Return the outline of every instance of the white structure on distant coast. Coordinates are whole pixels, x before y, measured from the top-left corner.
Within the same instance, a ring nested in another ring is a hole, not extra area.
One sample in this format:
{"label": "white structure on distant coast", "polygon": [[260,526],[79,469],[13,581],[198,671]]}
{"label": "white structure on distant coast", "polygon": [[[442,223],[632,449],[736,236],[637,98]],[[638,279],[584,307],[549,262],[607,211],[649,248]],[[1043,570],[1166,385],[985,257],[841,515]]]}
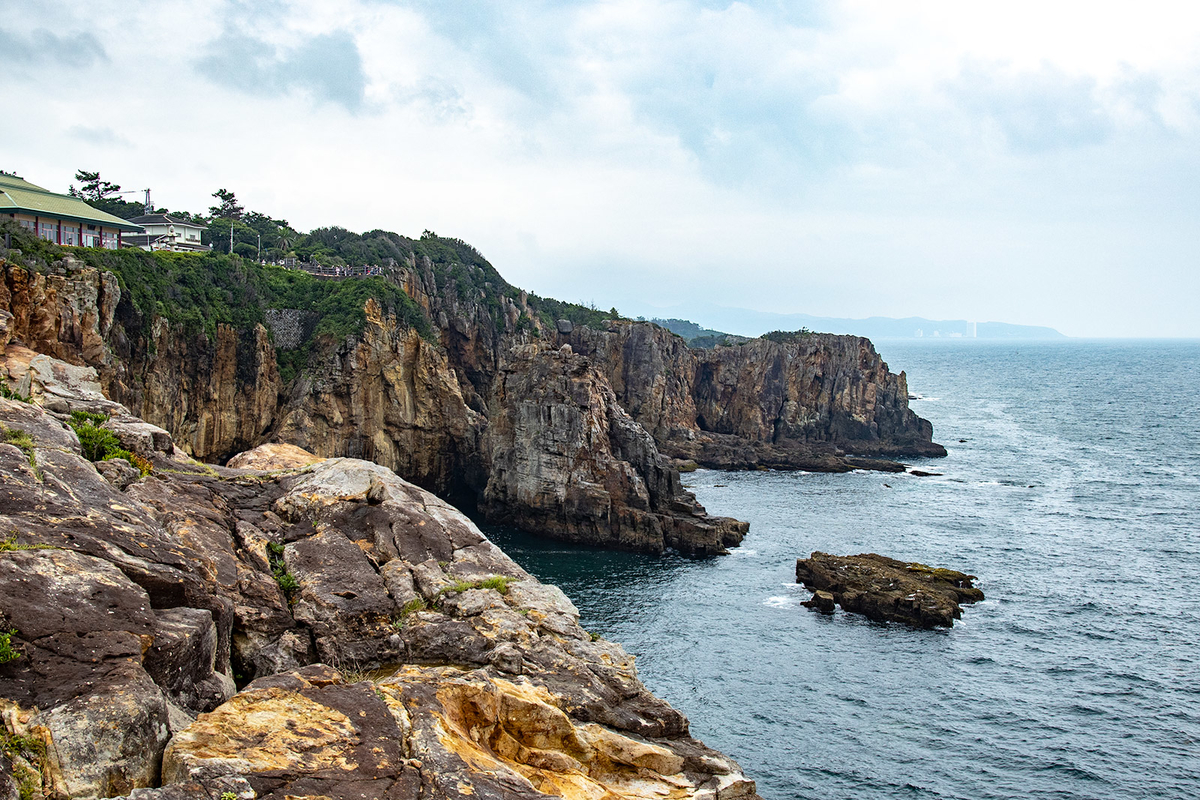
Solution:
{"label": "white structure on distant coast", "polygon": [[165,214],[150,214],[135,218],[131,222],[144,228],[146,234],[139,236],[126,236],[123,243],[146,250],[165,250],[177,252],[208,252],[212,246],[201,244],[201,234],[207,227],[178,217]]}

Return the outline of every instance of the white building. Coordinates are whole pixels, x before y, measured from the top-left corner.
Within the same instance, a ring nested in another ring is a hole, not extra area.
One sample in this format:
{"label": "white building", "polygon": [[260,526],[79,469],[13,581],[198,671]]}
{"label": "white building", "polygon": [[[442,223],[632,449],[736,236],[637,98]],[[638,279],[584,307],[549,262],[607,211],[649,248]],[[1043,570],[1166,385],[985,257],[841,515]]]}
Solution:
{"label": "white building", "polygon": [[165,250],[176,252],[203,252],[211,250],[211,246],[201,244],[201,233],[206,230],[205,226],[166,214],[152,214],[138,217],[129,222],[145,228],[146,234],[123,237],[122,243],[126,246],[135,246],[148,251]]}

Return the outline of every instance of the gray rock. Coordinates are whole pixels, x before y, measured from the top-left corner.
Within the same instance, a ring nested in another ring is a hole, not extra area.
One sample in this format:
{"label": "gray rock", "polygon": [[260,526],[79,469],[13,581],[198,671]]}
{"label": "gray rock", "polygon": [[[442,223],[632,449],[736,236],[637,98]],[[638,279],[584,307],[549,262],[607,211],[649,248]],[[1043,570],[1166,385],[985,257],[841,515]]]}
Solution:
{"label": "gray rock", "polygon": [[145,669],[173,702],[194,713],[209,711],[232,696],[235,690],[231,680],[215,671],[217,643],[217,631],[210,610],[181,608],[158,611],[153,644],[145,655]]}
{"label": "gray rock", "polygon": [[90,687],[90,691],[38,715],[33,723],[47,727],[54,743],[54,750],[69,797],[83,799],[125,795],[137,788],[153,787],[157,781],[160,759],[170,735],[167,701],[162,692],[139,666],[130,664],[119,671],[120,681],[112,674],[103,685]]}
{"label": "gray rock", "polygon": [[116,458],[97,462],[96,467],[97,471],[117,489],[123,490],[142,477],[140,471],[123,458]]}
{"label": "gray rock", "polygon": [[300,587],[293,609],[294,618],[312,628],[320,657],[328,663],[350,663],[358,665],[396,660],[399,654],[387,641],[393,631],[391,618],[396,608],[382,580],[361,549],[336,530],[328,530],[287,545],[284,558],[288,569],[298,582]]}

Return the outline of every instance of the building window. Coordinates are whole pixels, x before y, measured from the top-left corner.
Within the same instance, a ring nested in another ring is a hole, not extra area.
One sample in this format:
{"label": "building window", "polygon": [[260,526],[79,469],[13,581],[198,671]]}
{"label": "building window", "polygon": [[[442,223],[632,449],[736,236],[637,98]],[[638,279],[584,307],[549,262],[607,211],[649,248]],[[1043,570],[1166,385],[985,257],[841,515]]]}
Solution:
{"label": "building window", "polygon": [[62,235],[61,244],[68,246],[79,246],[79,232],[78,228],[73,226],[62,225]]}
{"label": "building window", "polygon": [[57,242],[57,223],[49,222],[39,222],[37,234],[43,239],[53,242]]}
{"label": "building window", "polygon": [[32,232],[36,232],[35,224],[33,221],[22,219],[18,220],[21,227]]}
{"label": "building window", "polygon": [[118,247],[118,236],[116,232],[104,231],[101,236],[102,242],[102,247],[105,249],[116,250]]}
{"label": "building window", "polygon": [[99,247],[99,234],[93,231],[84,231],[82,242],[84,247]]}

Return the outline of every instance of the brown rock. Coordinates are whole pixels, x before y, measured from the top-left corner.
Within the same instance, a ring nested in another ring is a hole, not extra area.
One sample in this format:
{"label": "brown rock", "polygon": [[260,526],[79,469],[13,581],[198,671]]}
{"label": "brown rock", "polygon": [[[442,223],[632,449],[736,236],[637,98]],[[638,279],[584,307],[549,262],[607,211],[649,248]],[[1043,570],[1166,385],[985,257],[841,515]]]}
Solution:
{"label": "brown rock", "polygon": [[971,603],[984,599],[983,592],[973,586],[974,576],[952,570],[936,568],[913,562],[902,562],[875,554],[841,557],[814,551],[809,559],[798,559],[796,568],[797,580],[815,593],[814,599],[804,604],[830,614],[834,600],[846,611],[860,613],[875,621],[900,621],[919,627],[950,627],[961,615],[960,603]]}
{"label": "brown rock", "polygon": [[226,465],[231,468],[265,471],[299,468],[324,460],[303,449],[292,444],[274,443],[267,443],[233,457]]}
{"label": "brown rock", "polygon": [[651,436],[620,407],[611,389],[586,357],[529,346],[514,350],[499,379],[490,411],[488,437],[492,458],[482,511],[495,520],[553,537],[624,549],[663,552],[668,546],[691,554],[716,554],[740,542],[749,526],[734,520],[710,517],[680,485],[678,473],[661,457]]}
{"label": "brown rock", "polygon": [[[0,400],[0,421],[33,436],[39,477],[22,450],[0,444],[0,526],[21,531],[19,545],[49,548],[0,552],[0,627],[16,627],[17,659],[0,666],[0,696],[25,704],[60,760],[51,778],[69,795],[84,798],[137,792],[136,797],[175,800],[254,792],[263,798],[459,797],[460,783],[484,797],[541,796],[575,792],[652,796],[631,788],[634,778],[678,798],[753,790],[736,765],[687,737],[687,719],[640,684],[633,659],[616,644],[592,640],[578,625],[578,611],[560,591],[540,584],[483,537],[471,520],[378,464],[340,458],[273,473],[194,467],[155,450],[159,471],[119,492],[79,455],[73,433],[38,407]],[[349,671],[417,661],[430,663],[393,684],[346,683],[339,671],[312,662],[325,658]],[[401,614],[399,599],[416,600],[419,591],[429,609]],[[252,684],[231,700],[229,670]],[[175,736],[160,769],[169,786],[155,788],[164,743]],[[289,575],[300,588],[287,597],[278,584]]]}

